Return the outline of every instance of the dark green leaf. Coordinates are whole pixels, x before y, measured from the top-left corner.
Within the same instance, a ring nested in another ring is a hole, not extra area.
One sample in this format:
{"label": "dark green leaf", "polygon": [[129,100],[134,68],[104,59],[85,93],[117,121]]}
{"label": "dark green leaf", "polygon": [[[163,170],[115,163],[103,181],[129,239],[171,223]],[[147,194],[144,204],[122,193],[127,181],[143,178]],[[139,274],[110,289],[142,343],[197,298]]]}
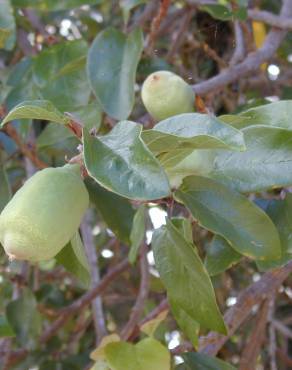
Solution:
{"label": "dark green leaf", "polygon": [[37,304],[34,294],[28,289],[26,288],[22,290],[21,297],[9,303],[6,308],[6,316],[10,325],[16,334],[17,339],[20,344],[25,348],[30,349],[35,349],[38,343],[37,340],[41,332],[41,318],[39,313],[37,309]]}
{"label": "dark green leaf", "polygon": [[139,250],[140,247],[144,239],[146,226],[145,224],[146,220],[145,215],[146,210],[145,205],[141,205],[136,212],[133,220],[132,231],[131,229],[130,239],[131,243],[129,255],[129,259],[130,263],[134,263],[136,260]]}
{"label": "dark green leaf", "polygon": [[247,147],[247,151],[241,153],[237,152],[226,151],[218,154],[214,162],[214,169],[207,175],[222,182],[241,192],[254,192],[284,186],[290,186],[292,183],[292,131],[280,128],[263,126],[251,126],[242,130],[244,134]]}
{"label": "dark green leaf", "polygon": [[130,11],[134,8],[142,4],[147,3],[147,0],[120,0],[120,5],[122,9],[123,13],[124,22],[127,23],[129,19]]}
{"label": "dark green leaf", "polygon": [[277,230],[269,217],[258,207],[244,196],[234,191],[220,183],[210,179],[198,176],[191,176],[184,179],[183,184],[175,194],[176,198],[185,204],[192,214],[199,222],[202,226],[211,231],[224,237],[236,251],[244,255],[257,259],[269,260],[279,258],[281,249],[279,237]]}
{"label": "dark green leaf", "polygon": [[219,310],[217,306],[213,287],[207,272],[192,244],[187,241],[173,225],[170,221],[167,225],[155,230],[153,235],[152,244],[156,266],[167,291],[168,296],[172,303],[172,308],[176,311],[181,309],[187,313],[193,320],[205,327],[222,333],[226,333],[225,325]]}
{"label": "dark green leaf", "polygon": [[18,119],[33,119],[46,120],[62,124],[66,124],[68,120],[61,112],[57,110],[55,106],[49,101],[43,100],[35,100],[31,101],[25,101],[19,104],[12,109],[7,115],[2,122],[0,126],[4,126],[7,122]]}
{"label": "dark green leaf", "polygon": [[85,254],[84,247],[78,232],[76,232],[75,236],[71,240],[57,255],[55,258],[59,264],[63,265],[65,269],[71,273],[80,280],[84,288],[88,288],[90,284],[90,268]]}
{"label": "dark green leaf", "polygon": [[188,242],[193,243],[193,236],[192,229],[192,225],[190,220],[183,217],[175,217],[171,218],[171,220],[172,223],[178,230]]}
{"label": "dark green leaf", "polygon": [[2,163],[1,162],[1,151],[0,154],[0,213],[10,199],[11,197],[11,192],[10,187],[6,173],[5,169]]}
{"label": "dark green leaf", "polygon": [[182,354],[183,360],[184,358],[185,363],[181,369],[184,370],[236,370],[234,367],[222,360],[214,357],[209,356],[205,354],[192,352],[188,352],[190,353],[186,353]]}
{"label": "dark green leaf", "polygon": [[87,67],[88,77],[95,95],[100,102],[105,112],[111,116],[120,120],[128,118],[132,110],[134,103],[134,88],[137,65],[143,48],[143,40],[141,30],[137,29],[132,32],[127,36],[115,29],[110,28],[100,32],[92,44],[88,54]]}
{"label": "dark green leaf", "polygon": [[213,4],[209,5],[205,5],[200,7],[200,9],[205,11],[210,14],[213,18],[222,20],[224,21],[231,20],[233,16],[233,14],[229,9],[228,7],[223,5],[217,4]]}
{"label": "dark green leaf", "polygon": [[90,176],[96,180],[102,186],[122,196],[132,199],[149,200],[161,198],[169,195],[170,191],[168,181],[166,175],[156,159],[153,156],[141,139],[141,125],[128,121],[122,121],[116,125],[110,133],[104,136],[98,137],[92,137],[85,129],[83,133],[84,145],[84,156],[85,164]]}
{"label": "dark green leaf", "polygon": [[114,232],[118,239],[126,244],[130,244],[130,235],[132,227],[134,215],[134,211],[133,208],[128,200],[117,195],[105,189],[92,180],[86,180],[86,185],[89,192],[91,202],[93,203],[101,214],[104,220],[110,229]]}
{"label": "dark green leaf", "polygon": [[207,248],[205,261],[205,265],[208,272],[210,276],[216,275],[222,273],[233,265],[240,261],[242,255],[235,251],[231,246],[225,239],[218,235],[216,235],[210,244]]}
{"label": "dark green leaf", "polygon": [[0,337],[11,337],[15,336],[15,334],[12,328],[7,320],[5,316],[1,315],[0,316]]}
{"label": "dark green leaf", "polygon": [[102,118],[102,113],[100,105],[96,102],[83,106],[78,107],[70,112],[75,117],[89,130],[95,128],[93,129],[98,130],[100,126]]}

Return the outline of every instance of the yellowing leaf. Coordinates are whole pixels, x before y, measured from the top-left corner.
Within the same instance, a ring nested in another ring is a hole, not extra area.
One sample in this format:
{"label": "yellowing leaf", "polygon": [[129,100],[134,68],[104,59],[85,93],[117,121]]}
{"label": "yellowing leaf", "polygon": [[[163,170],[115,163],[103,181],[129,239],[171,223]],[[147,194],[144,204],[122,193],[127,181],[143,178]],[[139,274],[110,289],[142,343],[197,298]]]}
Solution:
{"label": "yellowing leaf", "polygon": [[153,336],[154,335],[156,330],[160,324],[161,322],[165,320],[168,314],[168,310],[167,309],[163,311],[157,316],[157,317],[147,322],[141,326],[140,330],[149,336]]}
{"label": "yellowing leaf", "polygon": [[104,351],[106,346],[111,343],[118,342],[120,341],[120,339],[119,335],[115,334],[111,334],[103,338],[100,343],[98,347],[90,354],[90,358],[95,361],[102,359],[104,359],[105,355],[105,353]]}

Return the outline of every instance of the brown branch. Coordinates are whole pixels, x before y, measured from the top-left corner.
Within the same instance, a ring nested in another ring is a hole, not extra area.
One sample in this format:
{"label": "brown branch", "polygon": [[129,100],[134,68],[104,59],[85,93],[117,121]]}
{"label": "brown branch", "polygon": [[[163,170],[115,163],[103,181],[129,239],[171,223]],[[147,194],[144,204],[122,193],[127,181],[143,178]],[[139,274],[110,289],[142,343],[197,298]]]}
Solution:
{"label": "brown branch", "polygon": [[251,334],[247,340],[246,345],[241,355],[239,370],[254,370],[256,367],[257,359],[262,346],[265,339],[265,331],[268,320],[269,305],[269,301],[268,299],[263,302],[262,306],[259,310],[258,314],[255,319],[255,325],[253,326]]}
{"label": "brown branch", "polygon": [[[274,54],[279,47],[287,32],[283,30],[273,28],[268,34],[263,46],[255,52],[249,54],[245,60],[238,64],[224,70],[216,76],[202,82],[193,85],[193,88],[196,93],[200,95],[205,95],[216,90],[221,89],[232,82],[236,81],[241,78],[254,71],[258,70],[261,64],[269,60]],[[281,12],[281,16],[292,17],[292,1],[288,0],[284,0]]]}
{"label": "brown branch", "polygon": [[20,136],[17,131],[13,126],[12,124],[8,123],[2,129],[2,131],[14,141],[20,150],[22,154],[30,160],[38,169],[42,169],[48,167],[48,165],[40,159],[38,157],[34,146],[30,146],[23,142]]}
{"label": "brown branch", "polygon": [[225,313],[224,318],[226,324],[228,328],[228,335],[226,336],[214,332],[210,332],[206,337],[200,337],[200,352],[215,356],[225,343],[234,333],[246,319],[251,312],[253,307],[267,297],[271,292],[276,290],[289,275],[292,271],[292,261],[283,267],[272,270],[264,274],[258,282],[252,284],[239,294],[237,299],[237,303],[233,306]]}
{"label": "brown branch", "polygon": [[101,281],[83,295],[77,300],[70,305],[61,310],[59,318],[56,320],[54,322],[42,335],[40,339],[40,343],[45,343],[54,336],[57,331],[68,321],[71,316],[80,311],[90,304],[95,297],[101,294],[114,279],[130,267],[130,265],[127,258],[126,258],[107,272],[107,274],[100,280]]}
{"label": "brown branch", "polygon": [[137,325],[144,308],[145,302],[147,298],[149,291],[150,280],[148,260],[147,259],[147,246],[144,244],[141,249],[140,258],[140,263],[141,279],[139,291],[136,301],[131,313],[129,320],[123,329],[121,333],[121,339],[127,340],[131,335],[135,329],[136,325]]}

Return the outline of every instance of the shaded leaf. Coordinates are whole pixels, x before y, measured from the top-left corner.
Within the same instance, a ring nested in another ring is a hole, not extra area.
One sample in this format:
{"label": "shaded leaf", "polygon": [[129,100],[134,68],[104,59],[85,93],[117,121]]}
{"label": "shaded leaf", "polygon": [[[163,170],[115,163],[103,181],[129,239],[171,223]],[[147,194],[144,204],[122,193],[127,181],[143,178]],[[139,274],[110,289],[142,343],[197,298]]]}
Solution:
{"label": "shaded leaf", "polygon": [[120,0],[120,5],[122,9],[123,13],[124,22],[127,23],[129,19],[130,13],[131,10],[136,7],[142,4],[147,3],[147,0]]}
{"label": "shaded leaf", "polygon": [[59,264],[61,264],[66,270],[74,275],[82,284],[84,288],[88,288],[90,284],[90,269],[84,249],[84,247],[80,237],[79,232],[76,233],[69,243],[57,254],[55,258]]}
{"label": "shaded leaf", "polygon": [[93,203],[101,214],[105,222],[108,226],[113,232],[117,238],[126,244],[130,245],[130,235],[132,227],[134,215],[134,210],[132,206],[128,200],[103,188],[94,181],[90,179],[86,179],[85,183],[89,192],[91,202]]}
{"label": "shaded leaf", "polygon": [[41,317],[37,309],[37,303],[35,297],[31,291],[27,288],[22,290],[21,297],[9,303],[6,308],[6,316],[11,327],[16,334],[17,339],[21,346],[28,349],[32,349],[36,348],[37,344],[37,339],[41,332]]}
{"label": "shaded leaf", "polygon": [[186,353],[182,354],[183,360],[184,358],[185,363],[177,368],[177,370],[236,370],[233,366],[222,360],[214,357],[212,357],[202,353],[188,352],[190,353]]}
{"label": "shaded leaf", "polygon": [[218,19],[224,21],[230,20],[233,18],[233,14],[231,10],[226,6],[219,4],[211,4],[209,5],[205,5],[200,7],[200,9],[205,11],[210,14],[213,18]]}
{"label": "shaded leaf", "polygon": [[18,7],[23,8],[21,7],[37,9],[41,11],[56,11],[75,8],[84,5],[85,3],[89,5],[93,5],[102,3],[105,0],[86,0],[86,2],[83,0],[60,0],[56,1],[48,0],[12,0],[12,4],[16,7]]}
{"label": "shaded leaf", "polygon": [[145,231],[146,227],[145,222],[146,222],[145,213],[146,210],[145,205],[141,205],[136,212],[134,217],[133,222],[132,228],[130,236],[131,246],[130,244],[129,259],[130,263],[134,263],[136,261],[139,250],[140,247],[144,239],[145,235]]}
{"label": "shaded leaf", "polygon": [[6,317],[2,315],[0,315],[0,337],[14,337],[15,335],[15,334]]}
{"label": "shaded leaf", "polygon": [[14,47],[16,39],[16,28],[14,15],[10,0],[1,0],[0,3],[0,49],[12,50]]}
{"label": "shaded leaf", "polygon": [[253,203],[244,196],[216,181],[206,178],[198,176],[191,176],[184,179],[182,186],[175,192],[175,196],[179,201],[183,202],[190,211],[195,219],[197,219],[202,226],[211,231],[224,237],[236,251],[251,258],[267,260],[279,258],[281,249],[279,235],[275,226],[267,215]]}
{"label": "shaded leaf", "polygon": [[156,266],[167,291],[167,294],[171,301],[172,309],[177,310],[182,309],[194,320],[201,324],[203,327],[223,333],[226,333],[225,325],[217,305],[214,291],[210,279],[206,270],[192,244],[186,241],[179,231],[175,228],[170,221],[167,225],[155,230],[152,240],[152,245]]}
{"label": "shaded leaf", "polygon": [[192,225],[190,220],[183,217],[175,217],[171,218],[171,220],[172,223],[178,230],[188,242],[193,243],[193,236],[192,229]]}
{"label": "shaded leaf", "polygon": [[128,118],[132,110],[134,103],[134,88],[137,65],[143,48],[142,30],[136,29],[127,36],[113,28],[108,28],[98,34],[91,46],[88,54],[87,67],[88,77],[93,91],[100,102],[105,112],[111,116],[120,120]]}
{"label": "shaded leaf", "polygon": [[0,213],[10,199],[11,197],[11,191],[7,176],[5,169],[2,163],[1,162],[1,151],[0,154]]}
{"label": "shaded leaf", "polygon": [[207,248],[206,252],[205,265],[208,272],[210,276],[213,276],[222,273],[233,265],[240,261],[242,255],[235,251],[231,246],[225,239],[218,235],[216,235],[210,244]]}
{"label": "shaded leaf", "polygon": [[128,121],[122,121],[117,124],[108,135],[97,137],[93,137],[85,130],[83,131],[84,149],[84,159],[86,167],[90,176],[95,179],[98,183],[109,190],[127,198],[141,200],[151,200],[161,198],[169,195],[170,191],[168,181],[166,175],[158,162],[144,144],[140,137],[142,128],[141,125]]}

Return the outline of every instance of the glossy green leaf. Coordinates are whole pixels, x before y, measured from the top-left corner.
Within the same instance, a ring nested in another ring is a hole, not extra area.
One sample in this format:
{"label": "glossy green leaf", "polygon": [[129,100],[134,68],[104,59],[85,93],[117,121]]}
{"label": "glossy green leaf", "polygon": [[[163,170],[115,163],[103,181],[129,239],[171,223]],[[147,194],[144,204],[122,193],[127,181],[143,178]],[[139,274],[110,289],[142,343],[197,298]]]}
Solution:
{"label": "glossy green leaf", "polygon": [[236,370],[235,367],[220,359],[213,357],[207,355],[202,353],[188,352],[190,353],[186,353],[182,354],[182,356],[185,362],[184,364],[177,368],[177,370]]}
{"label": "glossy green leaf", "polygon": [[23,348],[34,349],[37,345],[37,341],[39,336],[41,332],[41,317],[37,309],[37,302],[32,292],[27,288],[22,290],[20,298],[10,302],[6,308],[6,316],[9,323],[16,335],[18,341]]}
{"label": "glossy green leaf", "polygon": [[131,246],[130,244],[129,259],[130,263],[134,263],[136,260],[138,255],[139,249],[144,239],[145,235],[146,225],[145,226],[146,219],[145,214],[146,210],[145,205],[141,205],[136,212],[134,217],[133,222],[132,228],[130,236]]}
{"label": "glossy green leaf", "polygon": [[[3,165],[0,160],[0,213],[10,199],[11,197],[11,191],[7,176],[5,169]],[[1,151],[0,153],[0,158],[1,160]]]}
{"label": "glossy green leaf", "polygon": [[86,185],[89,192],[91,202],[95,205],[107,225],[111,229],[118,239],[126,244],[130,245],[130,233],[131,233],[134,215],[134,210],[132,206],[128,200],[124,198],[105,189],[92,180],[86,179]]}
{"label": "glossy green leaf", "polygon": [[292,124],[291,120],[292,112],[292,100],[281,100],[283,101],[274,102],[269,104],[263,105],[249,109],[236,115],[225,115],[220,117],[223,121],[232,124],[232,126],[241,129],[249,126],[258,125],[262,125],[278,127],[286,129],[292,130]]}
{"label": "glossy green leaf", "polygon": [[151,130],[147,130],[142,133],[143,139],[151,151],[157,154],[168,152],[183,151],[187,153],[192,150],[197,149],[231,149],[240,151],[245,150],[244,138],[242,132],[239,131],[221,121],[214,116],[205,114],[195,113],[186,113],[169,118],[160,122]]}
{"label": "glossy green leaf", "polygon": [[14,16],[13,11],[10,0],[1,0],[0,3],[0,49],[12,50],[15,44],[16,38],[16,28]]}
{"label": "glossy green leaf", "polygon": [[116,119],[122,120],[128,118],[133,108],[135,95],[134,88],[137,67],[143,46],[142,30],[136,29],[127,36],[113,28],[108,28],[97,35],[89,50],[87,64],[87,71],[89,80],[93,91],[100,102],[105,112]]}
{"label": "glossy green leaf", "polygon": [[86,77],[85,62],[85,58],[88,48],[85,40],[76,40],[74,41],[69,41],[57,44],[45,49],[36,56],[34,60],[33,71],[33,80],[38,90],[38,94],[44,99],[49,100],[61,111],[73,111],[78,107],[87,105],[90,97],[90,88]]}
{"label": "glossy green leaf", "polygon": [[216,235],[210,244],[207,248],[206,252],[205,265],[208,272],[210,276],[213,276],[222,273],[233,265],[240,261],[242,255],[235,251],[231,246],[225,239],[218,235]]}
{"label": "glossy green leaf", "polygon": [[184,179],[182,186],[175,192],[175,196],[179,201],[183,202],[190,211],[195,219],[197,219],[202,226],[211,231],[224,237],[231,245],[235,250],[242,254],[256,259],[269,260],[279,258],[281,249],[280,241],[278,232],[271,220],[262,210],[244,196],[240,194],[220,183],[211,179],[198,176],[191,176]]}
{"label": "glossy green leaf", "polygon": [[85,252],[83,244],[80,237],[79,232],[76,233],[69,243],[59,252],[55,258],[59,264],[63,265],[64,268],[75,276],[82,284],[86,288],[88,288],[90,284],[90,269]]}
{"label": "glossy green leaf", "polygon": [[170,307],[171,307],[171,311],[178,325],[196,349],[198,347],[199,339],[199,333],[200,327],[199,323],[192,318],[189,314],[174,302],[172,302],[172,299],[169,299]]}
{"label": "glossy green leaf", "polygon": [[104,136],[96,137],[91,136],[85,129],[83,133],[84,145],[84,159],[86,167],[90,176],[95,179],[98,183],[109,190],[127,198],[141,200],[149,200],[158,199],[169,195],[170,191],[168,181],[165,173],[157,161],[140,138],[142,126],[131,121],[122,121],[115,126],[110,133]]}
{"label": "glossy green leaf", "polygon": [[106,358],[112,370],[150,370],[170,370],[170,354],[166,347],[165,347],[159,342],[153,338],[146,338],[135,345],[125,342],[117,342],[108,344],[105,349]]}
{"label": "glossy green leaf", "polygon": [[205,327],[222,333],[226,333],[225,324],[216,303],[215,295],[211,281],[207,272],[192,244],[187,241],[171,222],[168,222],[166,226],[163,226],[155,231],[153,235],[152,244],[156,266],[167,291],[167,294],[172,303],[172,309],[185,311],[193,320]]}
{"label": "glossy green leaf", "polygon": [[263,126],[251,126],[242,130],[244,134],[247,147],[246,151],[241,153],[228,151],[222,152],[218,154],[214,161],[213,170],[209,172],[208,176],[218,180],[228,185],[241,192],[253,192],[285,186],[290,186],[292,183],[292,131],[280,128]]}
{"label": "glossy green leaf", "polygon": [[2,315],[0,315],[0,338],[5,337],[14,337],[15,335],[15,334],[6,317]]}
{"label": "glossy green leaf", "polygon": [[57,110],[55,106],[49,101],[43,100],[35,100],[31,101],[25,101],[21,103],[16,106],[8,113],[4,119],[1,124],[2,128],[7,122],[18,119],[33,119],[46,120],[62,124],[66,124],[68,120],[61,112]]}

